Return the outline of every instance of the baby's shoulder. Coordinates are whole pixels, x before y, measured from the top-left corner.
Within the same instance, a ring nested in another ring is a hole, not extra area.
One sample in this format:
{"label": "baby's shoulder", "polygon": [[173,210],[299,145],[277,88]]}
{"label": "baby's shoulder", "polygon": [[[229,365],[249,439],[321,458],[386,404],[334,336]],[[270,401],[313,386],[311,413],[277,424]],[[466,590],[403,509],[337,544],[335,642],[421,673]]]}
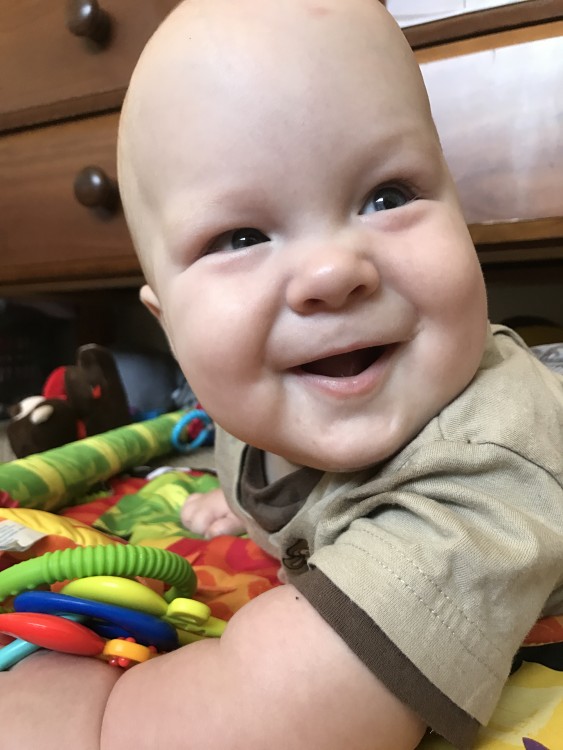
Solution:
{"label": "baby's shoulder", "polygon": [[496,444],[536,463],[557,474],[563,472],[563,377],[546,368],[514,332],[502,326],[493,326],[488,338],[486,350],[479,369],[470,385],[437,416],[436,425],[443,439],[480,444]]}

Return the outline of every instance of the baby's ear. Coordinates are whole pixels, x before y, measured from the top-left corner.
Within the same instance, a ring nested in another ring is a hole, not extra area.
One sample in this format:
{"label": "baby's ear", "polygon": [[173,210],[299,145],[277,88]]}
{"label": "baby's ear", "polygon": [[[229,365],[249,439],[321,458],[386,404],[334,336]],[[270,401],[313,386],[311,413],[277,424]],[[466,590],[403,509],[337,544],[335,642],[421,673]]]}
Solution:
{"label": "baby's ear", "polygon": [[158,298],[150,286],[146,285],[143,285],[140,291],[140,300],[145,306],[155,317],[161,323],[161,307]]}
{"label": "baby's ear", "polygon": [[156,318],[165,334],[172,353],[175,357],[176,356],[174,347],[163,319],[162,310],[157,296],[149,285],[145,285],[141,288],[139,296],[142,303],[152,314]]}

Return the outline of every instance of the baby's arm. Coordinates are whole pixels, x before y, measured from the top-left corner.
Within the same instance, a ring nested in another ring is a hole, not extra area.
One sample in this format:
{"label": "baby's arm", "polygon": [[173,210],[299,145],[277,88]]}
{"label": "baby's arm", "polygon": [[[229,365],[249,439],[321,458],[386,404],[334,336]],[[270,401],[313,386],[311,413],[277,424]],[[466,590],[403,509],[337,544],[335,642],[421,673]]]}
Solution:
{"label": "baby's arm", "polygon": [[2,734],[23,750],[39,747],[48,750],[67,746],[90,750],[155,750],[158,746],[174,750],[264,750],[301,750],[307,746],[327,750],[414,750],[424,731],[424,723],[385,688],[322,619],[295,588],[289,585],[271,590],[246,605],[232,620],[221,640],[202,641],[133,668],[117,680],[115,670],[91,659],[48,654],[28,658],[9,673],[0,674],[0,723]]}
{"label": "baby's arm", "polygon": [[246,530],[243,523],[230,509],[222,489],[216,489],[206,493],[195,493],[189,496],[181,510],[181,521],[184,527],[207,538],[210,538],[224,534],[237,535],[242,533]]}
{"label": "baby's arm", "polygon": [[120,670],[109,666],[93,658],[73,656],[52,652],[42,651],[26,658],[8,672],[0,672],[0,747],[13,748],[20,750],[59,750],[63,748],[78,748],[82,750],[100,750],[100,728],[108,696],[120,675]]}

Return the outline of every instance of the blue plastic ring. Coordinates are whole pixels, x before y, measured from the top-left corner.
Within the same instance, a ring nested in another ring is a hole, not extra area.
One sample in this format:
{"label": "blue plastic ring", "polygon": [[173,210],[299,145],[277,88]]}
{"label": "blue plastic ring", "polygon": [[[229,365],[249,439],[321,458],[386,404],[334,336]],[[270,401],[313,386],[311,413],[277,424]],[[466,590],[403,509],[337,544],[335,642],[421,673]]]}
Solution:
{"label": "blue plastic ring", "polygon": [[23,659],[38,650],[40,647],[27,641],[20,639],[16,639],[12,642],[0,649],[0,671],[6,671]]}
{"label": "blue plastic ring", "polygon": [[[160,651],[170,651],[178,648],[179,643],[176,631],[170,624],[152,615],[126,608],[95,601],[52,592],[36,591],[30,591],[18,595],[14,600],[14,609],[19,612],[32,612],[50,614],[76,614],[109,622],[123,628],[139,643],[146,646],[153,645]],[[86,625],[90,627],[87,621]]]}
{"label": "blue plastic ring", "polygon": [[[176,450],[182,453],[189,453],[202,446],[213,433],[213,423],[211,418],[204,410],[196,409],[188,412],[182,416],[173,429],[172,434],[171,441]],[[182,433],[194,419],[200,419],[204,422],[205,426],[192,442],[187,442],[182,439]]]}

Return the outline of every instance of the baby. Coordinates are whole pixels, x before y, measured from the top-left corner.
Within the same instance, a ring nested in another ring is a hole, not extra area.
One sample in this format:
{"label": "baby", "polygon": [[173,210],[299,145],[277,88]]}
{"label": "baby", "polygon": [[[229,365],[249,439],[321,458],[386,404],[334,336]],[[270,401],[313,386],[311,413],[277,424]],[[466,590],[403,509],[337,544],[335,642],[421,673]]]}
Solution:
{"label": "baby", "polygon": [[123,675],[94,660],[41,652],[0,676],[0,726],[13,747],[30,748],[249,750],[414,750],[429,727],[461,749],[471,747],[479,726],[489,720],[521,640],[541,613],[563,613],[563,380],[542,367],[509,329],[489,327],[482,275],[443,156],[418,67],[400,30],[377,0],[185,0],[151,39],[134,73],[122,116],[119,144],[119,176],[126,216],[147,280],[140,297],[159,320],[196,395],[218,425],[217,460],[223,491],[187,502],[183,522],[210,535],[235,531],[241,522],[259,544],[279,557],[286,583],[253,600],[232,619],[221,641],[202,641],[132,669]]}

